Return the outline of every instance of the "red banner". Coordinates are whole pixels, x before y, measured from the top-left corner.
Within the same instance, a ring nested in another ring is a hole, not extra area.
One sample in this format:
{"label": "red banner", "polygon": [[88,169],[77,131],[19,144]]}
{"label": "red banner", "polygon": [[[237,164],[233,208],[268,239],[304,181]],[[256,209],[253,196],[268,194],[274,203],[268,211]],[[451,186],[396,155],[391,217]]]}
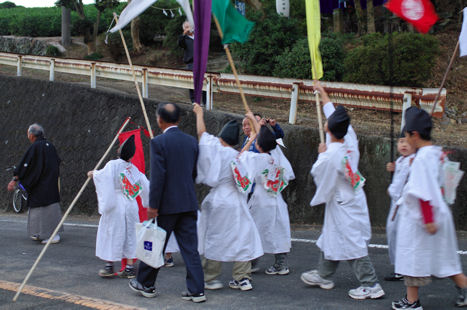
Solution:
{"label": "red banner", "polygon": [[388,9],[396,15],[412,24],[419,32],[426,33],[430,30],[431,27],[435,24],[438,19],[438,17],[432,4],[429,0],[389,0],[385,5]]}

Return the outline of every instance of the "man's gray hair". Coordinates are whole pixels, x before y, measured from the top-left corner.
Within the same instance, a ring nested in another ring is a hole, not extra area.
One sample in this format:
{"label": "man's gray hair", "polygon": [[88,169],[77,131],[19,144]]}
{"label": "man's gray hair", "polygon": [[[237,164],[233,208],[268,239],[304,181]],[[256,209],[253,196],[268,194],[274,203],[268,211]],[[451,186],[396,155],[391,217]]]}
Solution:
{"label": "man's gray hair", "polygon": [[190,29],[192,29],[192,27],[189,21],[187,20],[185,20],[182,25],[182,29],[184,29],[185,24],[189,23],[188,24],[190,25]]}
{"label": "man's gray hair", "polygon": [[31,125],[30,125],[28,129],[28,133],[31,134],[36,137],[44,136],[45,133],[43,127],[40,125],[36,123],[35,123]]}

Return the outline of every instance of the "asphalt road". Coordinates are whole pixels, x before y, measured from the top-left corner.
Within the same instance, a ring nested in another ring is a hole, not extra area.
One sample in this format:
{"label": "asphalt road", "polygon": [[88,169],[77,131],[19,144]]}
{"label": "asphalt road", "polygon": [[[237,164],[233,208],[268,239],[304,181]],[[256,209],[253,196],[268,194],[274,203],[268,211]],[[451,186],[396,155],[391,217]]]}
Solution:
{"label": "asphalt road", "polygon": [[[29,239],[26,233],[26,215],[0,214],[0,309],[191,309],[390,309],[391,301],[402,297],[405,289],[402,282],[385,282],[381,279],[392,270],[385,250],[385,235],[375,234],[371,242],[370,255],[386,295],[384,299],[357,301],[349,298],[346,291],[359,285],[346,262],[341,264],[334,278],[336,286],[333,290],[326,291],[318,288],[307,287],[300,279],[300,273],[316,267],[319,251],[313,241],[320,235],[318,230],[301,230],[293,232],[293,247],[289,256],[290,274],[286,276],[271,276],[263,273],[273,260],[273,255],[267,255],[260,260],[261,271],[253,275],[253,291],[243,292],[230,289],[227,284],[231,277],[231,264],[225,263],[221,279],[227,287],[217,291],[207,291],[208,302],[200,304],[194,304],[181,299],[180,294],[185,288],[185,270],[181,256],[175,254],[175,267],[162,270],[157,281],[158,297],[151,299],[145,298],[129,290],[127,279],[102,279],[96,273],[103,264],[95,255],[96,219],[87,220],[72,218],[66,223],[61,243],[55,245],[51,245],[28,282],[24,294],[21,294],[17,302],[13,303],[14,290],[22,281],[42,249],[42,245]],[[432,284],[421,290],[421,302],[425,309],[452,309],[457,295],[453,284],[449,279],[434,280]],[[459,240],[459,250],[467,250],[467,237],[461,236]],[[461,255],[464,270],[467,270],[467,253]]]}

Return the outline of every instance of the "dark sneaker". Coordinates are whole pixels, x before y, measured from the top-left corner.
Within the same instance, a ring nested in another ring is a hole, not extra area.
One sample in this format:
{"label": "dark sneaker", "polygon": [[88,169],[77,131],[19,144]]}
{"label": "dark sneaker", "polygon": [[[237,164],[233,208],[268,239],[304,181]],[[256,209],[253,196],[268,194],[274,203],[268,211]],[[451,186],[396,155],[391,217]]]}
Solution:
{"label": "dark sneaker", "polygon": [[40,241],[39,236],[37,235],[31,235],[30,238],[35,241]]}
{"label": "dark sneaker", "polygon": [[239,281],[235,280],[231,280],[229,283],[229,287],[233,289],[239,289],[243,291],[245,291],[252,290],[253,288],[249,279],[248,278],[244,278]]}
{"label": "dark sneaker", "polygon": [[400,274],[395,273],[391,273],[390,275],[384,277],[384,280],[387,281],[400,281],[404,279],[404,277]]}
{"label": "dark sneaker", "polygon": [[169,257],[171,258],[165,259],[165,265],[163,266],[168,267],[174,267],[174,262],[173,257]]}
{"label": "dark sneaker", "polygon": [[191,301],[195,303],[198,303],[205,302],[207,299],[204,293],[192,294],[188,292],[183,292],[182,295],[182,299],[184,300]]}
{"label": "dark sneaker", "polygon": [[121,278],[126,278],[131,279],[136,277],[136,273],[135,268],[125,268],[124,270],[117,273],[117,275]]}
{"label": "dark sneaker", "polygon": [[131,279],[129,282],[129,287],[134,291],[139,293],[143,296],[148,298],[152,298],[157,296],[157,294],[156,290],[154,286],[148,287],[146,287],[144,286],[135,279]]}
{"label": "dark sneaker", "polygon": [[279,268],[273,265],[271,266],[265,270],[265,273],[269,275],[286,275],[290,273],[289,268],[286,266],[279,267]]}
{"label": "dark sneaker", "polygon": [[105,278],[112,277],[115,275],[112,265],[106,265],[104,268],[99,270],[98,275]]}
{"label": "dark sneaker", "polygon": [[459,294],[458,298],[456,302],[456,306],[459,307],[463,307],[467,306],[467,288],[463,288],[457,287],[457,288]]}
{"label": "dark sneaker", "polygon": [[405,297],[398,301],[392,302],[392,309],[396,310],[401,309],[422,310],[423,310],[423,308],[418,299],[417,301],[413,303],[409,303],[409,302]]}

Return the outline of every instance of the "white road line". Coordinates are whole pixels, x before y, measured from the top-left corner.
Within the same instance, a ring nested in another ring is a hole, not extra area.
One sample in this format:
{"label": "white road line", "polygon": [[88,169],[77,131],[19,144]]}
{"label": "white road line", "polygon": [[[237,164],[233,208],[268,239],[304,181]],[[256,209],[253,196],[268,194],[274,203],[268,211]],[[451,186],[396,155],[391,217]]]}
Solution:
{"label": "white road line", "polygon": [[[97,228],[98,226],[99,225],[93,224],[69,223],[64,223],[64,226],[78,227]],[[293,242],[310,243],[314,244],[318,241],[313,239],[292,238],[291,241]],[[388,245],[378,244],[369,244],[368,247],[371,248],[384,249],[388,249]],[[19,220],[15,219],[15,220],[0,219],[0,222],[9,222],[26,223],[26,220]],[[467,250],[460,250],[456,252],[460,255],[467,255]]]}

